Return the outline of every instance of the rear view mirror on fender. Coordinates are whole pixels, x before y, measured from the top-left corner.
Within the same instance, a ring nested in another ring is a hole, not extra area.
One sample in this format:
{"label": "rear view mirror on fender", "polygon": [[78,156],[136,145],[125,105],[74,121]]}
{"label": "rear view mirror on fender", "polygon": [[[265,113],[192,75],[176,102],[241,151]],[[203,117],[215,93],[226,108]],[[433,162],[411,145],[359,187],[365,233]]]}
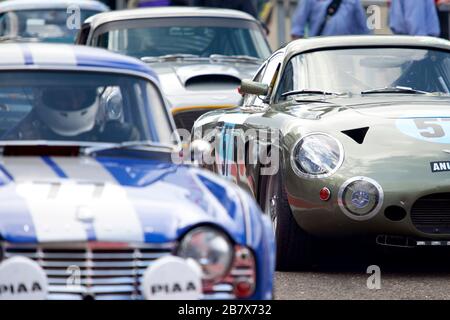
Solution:
{"label": "rear view mirror on fender", "polygon": [[269,90],[269,86],[266,84],[245,79],[241,81],[241,83],[240,90],[241,94],[254,94],[259,96],[264,95],[264,96],[268,94]]}

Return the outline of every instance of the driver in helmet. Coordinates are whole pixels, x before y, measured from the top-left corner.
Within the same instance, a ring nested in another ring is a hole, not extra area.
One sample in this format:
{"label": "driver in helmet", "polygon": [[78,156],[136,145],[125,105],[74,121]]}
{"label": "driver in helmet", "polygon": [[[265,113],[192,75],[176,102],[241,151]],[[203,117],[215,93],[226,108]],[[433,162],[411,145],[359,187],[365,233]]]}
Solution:
{"label": "driver in helmet", "polygon": [[136,129],[128,124],[118,121],[99,122],[97,115],[99,113],[100,99],[96,87],[64,87],[54,86],[35,90],[34,98],[34,108],[12,131],[6,134],[6,139],[11,140],[29,140],[84,141],[115,142],[135,141],[139,139],[139,135]]}

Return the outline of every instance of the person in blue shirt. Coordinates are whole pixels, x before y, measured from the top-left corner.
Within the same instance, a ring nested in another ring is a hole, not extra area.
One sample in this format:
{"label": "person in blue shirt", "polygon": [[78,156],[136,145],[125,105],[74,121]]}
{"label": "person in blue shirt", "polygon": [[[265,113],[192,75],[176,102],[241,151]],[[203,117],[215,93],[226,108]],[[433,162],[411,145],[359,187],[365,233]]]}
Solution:
{"label": "person in blue shirt", "polygon": [[308,37],[319,36],[344,35],[359,34],[368,34],[369,30],[367,26],[367,18],[363,8],[359,0],[341,0],[337,11],[329,18],[327,12],[333,0],[300,0],[292,19],[292,25],[291,34],[293,39],[301,38],[305,37],[307,26],[308,28]]}
{"label": "person in blue shirt", "polygon": [[258,18],[258,14],[255,6],[253,1],[247,0],[192,0],[191,2],[192,6],[205,7],[224,8],[229,9],[239,10],[247,13],[251,15],[256,18]]}
{"label": "person in blue shirt", "polygon": [[434,0],[392,0],[390,11],[390,28],[394,34],[407,35],[438,36],[440,35],[440,26],[436,6]]}

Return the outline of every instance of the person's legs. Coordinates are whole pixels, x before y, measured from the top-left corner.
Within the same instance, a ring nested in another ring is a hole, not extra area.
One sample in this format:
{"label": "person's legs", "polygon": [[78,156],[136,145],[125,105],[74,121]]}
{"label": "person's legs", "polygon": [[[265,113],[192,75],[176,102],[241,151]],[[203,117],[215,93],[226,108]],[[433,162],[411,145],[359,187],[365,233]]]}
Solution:
{"label": "person's legs", "polygon": [[446,11],[438,11],[440,24],[441,32],[441,38],[447,39],[448,40],[450,39],[449,30],[449,26],[450,12]]}

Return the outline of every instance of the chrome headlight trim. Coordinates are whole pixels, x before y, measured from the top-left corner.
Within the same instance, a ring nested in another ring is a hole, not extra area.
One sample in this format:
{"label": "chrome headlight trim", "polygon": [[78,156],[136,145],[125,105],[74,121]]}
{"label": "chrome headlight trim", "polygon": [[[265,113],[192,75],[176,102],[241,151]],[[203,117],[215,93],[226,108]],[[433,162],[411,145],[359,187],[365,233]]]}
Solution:
{"label": "chrome headlight trim", "polygon": [[[376,181],[374,179],[362,176],[357,176],[352,178],[351,178],[344,182],[340,188],[338,194],[338,204],[344,214],[348,217],[353,220],[360,221],[365,221],[370,219],[377,215],[381,209],[383,205],[384,201],[384,192],[380,184]],[[356,181],[364,181],[369,183],[373,185],[377,190],[379,194],[378,197],[378,202],[372,211],[365,215],[356,215],[348,210],[345,205],[343,199],[344,193],[349,185]]]}
{"label": "chrome headlight trim", "polygon": [[[313,132],[305,135],[298,139],[294,144],[290,154],[290,161],[291,167],[296,174],[298,176],[302,178],[311,179],[320,179],[329,177],[336,173],[342,165],[345,157],[343,145],[338,139],[331,135],[326,133],[320,132]],[[335,141],[339,149],[339,159],[335,167],[330,171],[326,173],[322,174],[316,174],[318,175],[306,173],[300,170],[296,162],[296,152],[297,148],[302,141],[307,138],[311,136],[317,136],[317,135],[321,136],[325,136]]]}
{"label": "chrome headlight trim", "polygon": [[[183,258],[190,258],[197,262],[201,267],[203,271],[203,280],[216,282],[220,280],[227,275],[233,264],[234,260],[234,246],[228,235],[220,229],[209,226],[204,225],[202,226],[195,227],[186,233],[181,239],[179,243],[178,247],[176,251],[176,255]],[[185,242],[191,241],[193,236],[202,232],[206,233],[210,232],[222,238],[226,244],[228,250],[226,260],[228,260],[226,264],[224,264],[221,274],[207,274],[203,265],[196,258],[183,254],[182,250],[184,245],[188,246],[191,244]]]}

